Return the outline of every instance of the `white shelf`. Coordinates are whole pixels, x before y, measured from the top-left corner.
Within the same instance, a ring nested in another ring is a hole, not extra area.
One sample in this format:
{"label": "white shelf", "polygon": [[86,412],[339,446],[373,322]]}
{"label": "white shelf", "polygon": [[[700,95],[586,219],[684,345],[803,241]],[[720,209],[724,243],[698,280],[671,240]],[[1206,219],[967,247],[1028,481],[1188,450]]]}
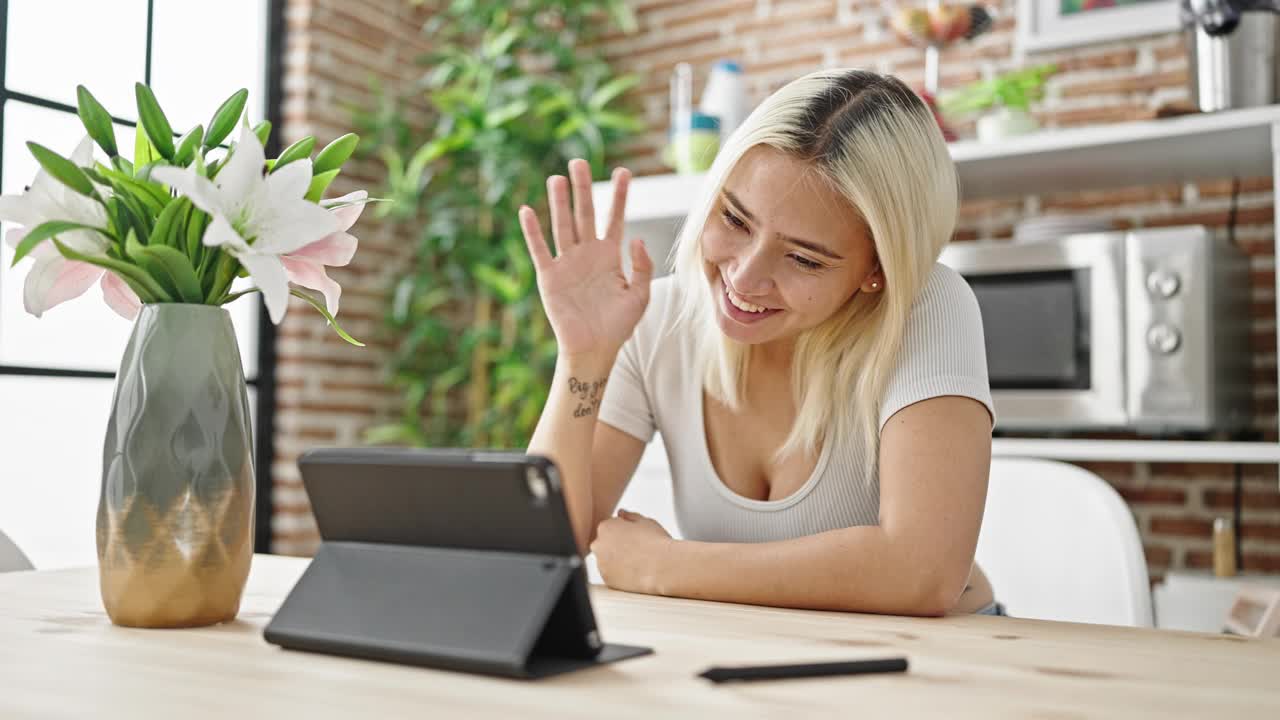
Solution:
{"label": "white shelf", "polygon": [[1269,464],[1280,464],[1280,444],[1268,442],[1225,442],[1203,441],[1056,439],[995,438],[993,442],[993,457],[1033,457],[1073,461],[1166,462]]}
{"label": "white shelf", "polygon": [[[1260,177],[1272,175],[1271,126],[1280,121],[1280,105],[1202,114],[1156,120],[1038,132],[992,144],[969,141],[952,143],[949,147],[960,176],[962,196],[965,200],[1185,181],[1207,178]],[[627,217],[629,222],[683,218],[706,176],[698,175],[660,175],[635,178],[629,191]],[[595,183],[593,197],[599,216],[608,208],[611,192],[607,182]]]}

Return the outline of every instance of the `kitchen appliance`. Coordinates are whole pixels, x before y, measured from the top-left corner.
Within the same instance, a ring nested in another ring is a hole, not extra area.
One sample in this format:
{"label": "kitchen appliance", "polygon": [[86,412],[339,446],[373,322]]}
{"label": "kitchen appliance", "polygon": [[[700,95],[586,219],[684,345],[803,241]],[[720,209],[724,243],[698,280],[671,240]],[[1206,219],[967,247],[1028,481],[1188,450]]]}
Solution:
{"label": "kitchen appliance", "polygon": [[987,360],[998,429],[1074,430],[1124,429],[1148,432],[1201,432],[1238,429],[1251,415],[1249,384],[1249,282],[1247,257],[1230,242],[1213,238],[1203,226],[1076,234],[1036,243],[957,243],[946,247],[940,261],[961,273],[975,293],[983,320]]}
{"label": "kitchen appliance", "polygon": [[1280,29],[1280,0],[1181,0],[1180,12],[1188,49],[1191,95],[1199,109],[1206,112],[1271,104],[1280,99],[1280,73],[1277,69],[1277,41]]}

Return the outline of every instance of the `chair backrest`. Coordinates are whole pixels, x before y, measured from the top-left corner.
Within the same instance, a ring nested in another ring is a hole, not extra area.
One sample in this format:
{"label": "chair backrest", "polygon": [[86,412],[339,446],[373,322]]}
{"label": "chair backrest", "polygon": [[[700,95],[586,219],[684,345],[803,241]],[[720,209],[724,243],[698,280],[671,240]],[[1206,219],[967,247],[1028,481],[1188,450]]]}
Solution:
{"label": "chair backrest", "polygon": [[26,555],[0,530],[0,572],[34,569]]}
{"label": "chair backrest", "polygon": [[1148,627],[1153,625],[1152,602],[1142,541],[1128,505],[1108,483],[1090,471],[1062,462],[1025,458],[993,458],[987,501],[976,555],[979,565],[991,580],[997,599],[1004,604],[1009,615],[1017,617]]}

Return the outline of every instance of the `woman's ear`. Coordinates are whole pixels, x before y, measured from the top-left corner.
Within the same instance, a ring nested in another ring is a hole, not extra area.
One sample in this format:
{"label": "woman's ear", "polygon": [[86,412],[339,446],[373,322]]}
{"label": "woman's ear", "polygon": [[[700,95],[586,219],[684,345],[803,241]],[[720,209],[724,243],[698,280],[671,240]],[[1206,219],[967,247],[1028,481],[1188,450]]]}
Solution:
{"label": "woman's ear", "polygon": [[877,293],[883,290],[885,285],[883,274],[878,264],[876,268],[865,277],[860,287],[860,291],[864,293]]}

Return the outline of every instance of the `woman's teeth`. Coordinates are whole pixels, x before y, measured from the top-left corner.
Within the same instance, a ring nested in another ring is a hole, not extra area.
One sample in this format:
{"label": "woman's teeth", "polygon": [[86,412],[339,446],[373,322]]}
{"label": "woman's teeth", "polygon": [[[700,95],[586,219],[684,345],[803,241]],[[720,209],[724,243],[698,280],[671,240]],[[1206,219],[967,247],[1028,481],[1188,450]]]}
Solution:
{"label": "woman's teeth", "polygon": [[746,301],[737,296],[732,290],[726,287],[726,294],[730,302],[737,308],[746,312],[759,313],[769,309]]}

